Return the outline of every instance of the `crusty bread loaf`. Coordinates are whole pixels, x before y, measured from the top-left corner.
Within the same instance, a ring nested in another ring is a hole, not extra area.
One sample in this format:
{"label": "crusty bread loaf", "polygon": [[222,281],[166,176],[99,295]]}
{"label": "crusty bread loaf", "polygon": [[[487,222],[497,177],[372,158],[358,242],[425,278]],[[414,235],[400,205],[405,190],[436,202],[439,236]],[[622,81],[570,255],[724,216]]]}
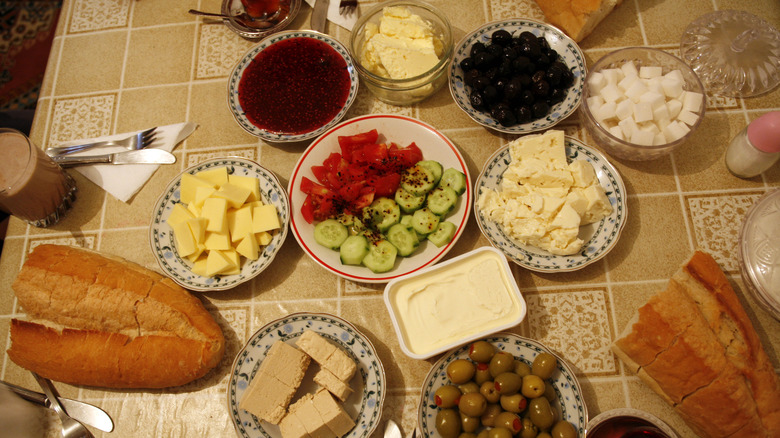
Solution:
{"label": "crusty bread loaf", "polygon": [[780,437],[780,382],[749,319],[724,273],[713,258],[698,250],[671,279],[666,289],[651,297],[645,305],[639,308],[637,314],[621,336],[611,347],[616,355],[649,386],[675,408],[692,430],[704,437]]}
{"label": "crusty bread loaf", "polygon": [[218,364],[224,353],[224,337],[220,328],[199,299],[163,276],[126,260],[81,248],[56,245],[40,245],[30,253],[13,285],[18,301],[31,321],[12,320],[11,329],[11,347],[8,351],[9,357],[17,364],[50,379],[73,384],[121,388],[156,388],[181,385],[201,377]]}
{"label": "crusty bread loaf", "polygon": [[559,28],[575,41],[579,42],[589,35],[602,20],[617,6],[621,4],[623,0],[535,0],[544,14],[547,22]]}

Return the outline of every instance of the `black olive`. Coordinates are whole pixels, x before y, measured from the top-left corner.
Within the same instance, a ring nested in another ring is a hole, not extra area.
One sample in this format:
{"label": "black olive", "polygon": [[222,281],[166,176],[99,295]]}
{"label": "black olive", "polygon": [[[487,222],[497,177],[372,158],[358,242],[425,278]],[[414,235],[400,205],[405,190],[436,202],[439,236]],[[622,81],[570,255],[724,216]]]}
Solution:
{"label": "black olive", "polygon": [[485,103],[483,97],[480,93],[476,91],[472,91],[469,97],[469,100],[473,108],[477,110],[485,110]]}
{"label": "black olive", "polygon": [[519,56],[512,61],[513,69],[515,73],[522,73],[526,72],[526,68],[530,63],[530,58],[523,56]]}
{"label": "black olive", "polygon": [[519,123],[524,123],[532,121],[534,117],[531,107],[527,106],[521,106],[516,109],[516,118]]}
{"label": "black olive", "polygon": [[463,59],[460,64],[461,67],[464,72],[468,72],[474,68],[474,60],[470,57],[466,57],[468,58]]}
{"label": "black olive", "polygon": [[521,104],[530,106],[534,104],[536,99],[533,92],[531,90],[525,89],[521,91],[520,98],[520,102]]}
{"label": "black olive", "polygon": [[484,74],[490,81],[491,83],[497,79],[498,75],[498,67],[491,67],[486,70]]}
{"label": "black olive", "polygon": [[491,83],[490,79],[483,75],[479,75],[481,76],[476,77],[473,82],[472,87],[478,91],[481,91]]}
{"label": "black olive", "polygon": [[513,101],[518,99],[523,88],[519,77],[513,77],[506,85],[504,88],[504,94],[508,101]]}
{"label": "black olive", "polygon": [[492,65],[494,61],[495,57],[491,54],[486,51],[477,53],[473,56],[475,68],[482,69],[486,68]]}
{"label": "black olive", "polygon": [[487,85],[482,92],[485,102],[489,104],[498,101],[499,93],[497,89],[494,85]]}
{"label": "black olive", "polygon": [[477,42],[472,45],[470,52],[470,56],[474,57],[477,53],[485,52],[486,48],[486,47],[484,43],[481,42]]}
{"label": "black olive", "polygon": [[518,58],[518,52],[515,48],[511,47],[505,47],[503,50],[503,55],[504,59],[512,61]]}
{"label": "black olive", "polygon": [[531,41],[536,39],[536,37],[532,32],[528,31],[524,31],[517,37],[523,42]]}
{"label": "black olive", "polygon": [[543,36],[541,36],[537,38],[537,42],[539,43],[540,48],[544,51],[546,51],[550,49],[549,43],[547,41]]}
{"label": "black olive", "polygon": [[495,56],[496,57],[502,57],[503,55],[503,47],[499,45],[492,44],[486,47],[487,51],[487,52]]}
{"label": "black olive", "polygon": [[531,77],[531,79],[533,83],[537,83],[545,79],[545,71],[541,70],[537,70]]}
{"label": "black olive", "polygon": [[573,73],[569,70],[567,69],[562,72],[560,85],[561,85],[568,88],[568,87],[572,85],[574,81],[574,77]]}
{"label": "black olive", "polygon": [[538,68],[545,69],[549,67],[550,66],[550,62],[549,58],[546,54],[542,53],[537,59],[537,64]]}
{"label": "black olive", "polygon": [[532,110],[534,118],[540,118],[545,116],[549,112],[549,107],[546,102],[542,101],[536,101],[532,106]]}
{"label": "black olive", "polygon": [[556,104],[564,100],[566,95],[566,90],[562,88],[554,88],[550,91],[549,96],[549,100],[551,104]]}
{"label": "black olive", "polygon": [[549,58],[551,62],[553,62],[559,59],[559,57],[558,52],[553,49],[549,49],[546,54]]}
{"label": "black olive", "polygon": [[501,29],[494,32],[491,37],[491,42],[494,44],[500,45],[502,46],[508,44],[512,38],[511,34],[507,30]]}
{"label": "black olive", "polygon": [[507,109],[501,108],[498,112],[494,117],[502,126],[509,127],[515,125],[517,122],[516,117],[514,111],[510,108],[505,108]]}
{"label": "black olive", "polygon": [[498,69],[497,73],[498,77],[507,77],[511,76],[513,72],[512,63],[511,61],[505,59],[501,64]]}
{"label": "black olive", "polygon": [[476,69],[471,69],[473,70],[470,70],[464,74],[464,83],[469,86],[472,86],[474,81],[477,77],[481,76],[481,72],[480,71]]}
{"label": "black olive", "polygon": [[493,84],[498,91],[500,93],[504,93],[507,82],[507,78],[498,78]]}
{"label": "black olive", "polygon": [[532,90],[534,94],[537,98],[541,97],[542,98],[546,97],[550,91],[550,85],[544,80],[540,80],[542,81],[534,82]]}
{"label": "black olive", "polygon": [[523,86],[527,86],[531,84],[533,82],[531,78],[530,74],[526,73],[522,73],[524,74],[519,75],[519,77]]}
{"label": "black olive", "polygon": [[549,84],[553,86],[557,86],[561,82],[562,73],[559,69],[551,68],[545,72],[545,79]]}

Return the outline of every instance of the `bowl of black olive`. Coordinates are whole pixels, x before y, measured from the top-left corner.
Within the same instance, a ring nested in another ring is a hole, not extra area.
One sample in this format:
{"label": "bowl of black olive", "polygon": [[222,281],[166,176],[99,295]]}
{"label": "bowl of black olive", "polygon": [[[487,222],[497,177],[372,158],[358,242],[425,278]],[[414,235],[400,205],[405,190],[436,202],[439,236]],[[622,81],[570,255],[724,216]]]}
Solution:
{"label": "bowl of black olive", "polygon": [[498,131],[513,134],[523,134],[548,129],[573,114],[581,102],[586,66],[582,51],[574,41],[558,29],[545,23],[527,19],[509,19],[488,23],[466,35],[456,46],[449,73],[449,87],[454,100],[463,111],[479,124]]}

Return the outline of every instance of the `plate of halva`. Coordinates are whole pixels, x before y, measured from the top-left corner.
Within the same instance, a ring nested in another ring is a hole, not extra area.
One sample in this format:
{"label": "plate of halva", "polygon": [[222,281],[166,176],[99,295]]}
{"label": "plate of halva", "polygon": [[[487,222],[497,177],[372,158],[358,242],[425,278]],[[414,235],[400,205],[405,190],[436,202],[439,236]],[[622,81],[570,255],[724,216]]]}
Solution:
{"label": "plate of halva", "polygon": [[515,263],[530,270],[541,272],[564,272],[578,270],[604,257],[615,245],[625,225],[627,216],[626,188],[618,172],[602,154],[558,130],[550,130],[543,133],[519,137],[498,150],[487,161],[475,184],[474,213],[481,231],[491,243]]}

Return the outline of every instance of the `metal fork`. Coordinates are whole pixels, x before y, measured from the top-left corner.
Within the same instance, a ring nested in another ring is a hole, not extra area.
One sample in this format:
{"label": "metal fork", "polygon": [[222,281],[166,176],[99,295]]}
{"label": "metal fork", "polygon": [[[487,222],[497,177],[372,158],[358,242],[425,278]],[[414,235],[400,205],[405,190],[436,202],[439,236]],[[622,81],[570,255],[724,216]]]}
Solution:
{"label": "metal fork", "polygon": [[348,16],[352,15],[356,11],[358,4],[358,0],[340,0],[339,9],[339,14],[343,16]]}
{"label": "metal fork", "polygon": [[119,140],[103,141],[85,144],[50,148],[46,149],[46,153],[50,156],[60,156],[99,147],[123,147],[129,150],[135,150],[142,149],[153,143],[156,139],[156,127],[138,133],[129,137]]}
{"label": "metal fork", "polygon": [[50,380],[44,378],[33,372],[33,375],[45,393],[51,404],[51,408],[56,411],[60,418],[62,423],[62,432],[63,438],[94,438],[94,435],[80,422],[70,417],[60,403],[55,389]]}

